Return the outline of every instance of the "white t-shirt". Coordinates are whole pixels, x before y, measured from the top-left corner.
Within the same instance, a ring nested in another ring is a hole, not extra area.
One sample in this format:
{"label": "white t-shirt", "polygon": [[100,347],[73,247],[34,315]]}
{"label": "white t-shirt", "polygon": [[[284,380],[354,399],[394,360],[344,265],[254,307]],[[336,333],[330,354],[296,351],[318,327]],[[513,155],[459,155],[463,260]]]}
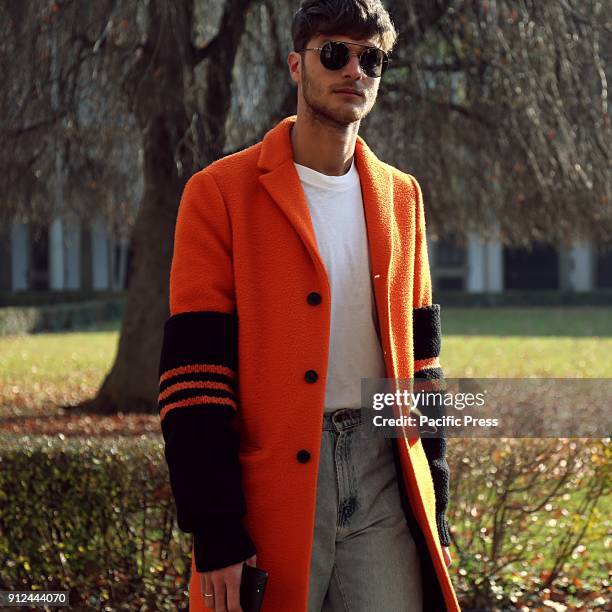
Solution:
{"label": "white t-shirt", "polygon": [[381,378],[386,376],[384,360],[373,317],[374,303],[371,281],[371,272],[360,180],[353,156],[351,168],[342,176],[333,176],[324,174],[302,165],[295,163],[307,200],[318,248],[327,271],[331,293],[331,322],[329,355],[324,410],[328,412],[341,408],[361,408],[361,378]]}

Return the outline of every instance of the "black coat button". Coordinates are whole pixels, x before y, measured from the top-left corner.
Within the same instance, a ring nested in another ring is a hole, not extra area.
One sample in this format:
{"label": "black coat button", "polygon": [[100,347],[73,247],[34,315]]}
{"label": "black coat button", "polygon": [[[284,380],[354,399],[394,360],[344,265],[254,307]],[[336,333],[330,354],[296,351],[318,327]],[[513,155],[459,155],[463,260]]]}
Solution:
{"label": "black coat button", "polygon": [[310,452],[304,449],[302,449],[298,451],[296,455],[297,459],[300,463],[305,463],[309,461],[310,459]]}
{"label": "black coat button", "polygon": [[316,371],[314,370],[307,370],[305,373],[305,380],[310,383],[314,383],[318,379],[318,375]]}
{"label": "black coat button", "polygon": [[317,292],[312,292],[308,294],[307,298],[307,302],[311,305],[316,305],[320,304],[322,300],[321,295]]}

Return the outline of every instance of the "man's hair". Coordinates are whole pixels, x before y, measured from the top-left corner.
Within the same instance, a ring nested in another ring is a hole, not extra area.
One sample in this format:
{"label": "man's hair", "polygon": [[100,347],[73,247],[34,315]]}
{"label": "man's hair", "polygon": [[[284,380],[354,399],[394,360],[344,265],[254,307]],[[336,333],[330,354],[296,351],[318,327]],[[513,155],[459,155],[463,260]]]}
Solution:
{"label": "man's hair", "polygon": [[298,52],[303,50],[310,39],[320,34],[327,35],[337,34],[359,39],[378,36],[380,47],[388,53],[392,51],[398,35],[390,16],[380,0],[304,0],[299,10],[295,13],[291,28],[294,50]]}

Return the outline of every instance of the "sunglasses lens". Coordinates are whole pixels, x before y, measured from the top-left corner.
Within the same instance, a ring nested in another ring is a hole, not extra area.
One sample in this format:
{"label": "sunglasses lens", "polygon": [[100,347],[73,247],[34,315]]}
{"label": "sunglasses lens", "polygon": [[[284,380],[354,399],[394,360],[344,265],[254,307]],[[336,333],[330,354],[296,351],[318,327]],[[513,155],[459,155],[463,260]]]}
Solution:
{"label": "sunglasses lens", "polygon": [[384,60],[385,58],[384,53],[379,49],[375,49],[371,48],[364,51],[361,55],[360,60],[360,64],[366,74],[372,77],[379,77],[384,70],[385,64]]}
{"label": "sunglasses lens", "polygon": [[332,42],[328,42],[323,45],[321,53],[321,63],[328,69],[333,70],[337,70],[345,66],[348,62],[350,56],[348,47],[342,43]]}
{"label": "sunglasses lens", "polygon": [[[338,70],[344,67],[349,62],[350,56],[350,51],[348,46],[342,42],[328,41],[323,45],[320,56],[321,62],[326,69],[333,70]],[[380,49],[374,48],[370,48],[363,51],[360,56],[359,62],[364,72],[371,77],[379,77],[384,73],[388,62],[386,54]]]}

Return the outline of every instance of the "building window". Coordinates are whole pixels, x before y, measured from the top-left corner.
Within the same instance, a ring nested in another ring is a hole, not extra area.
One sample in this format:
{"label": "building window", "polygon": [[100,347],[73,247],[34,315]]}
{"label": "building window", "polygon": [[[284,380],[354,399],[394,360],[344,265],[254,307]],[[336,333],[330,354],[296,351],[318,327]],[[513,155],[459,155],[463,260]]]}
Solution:
{"label": "building window", "polygon": [[557,250],[554,246],[545,244],[535,244],[530,248],[522,248],[504,247],[503,253],[504,263],[504,289],[560,289],[559,268],[559,255]]}
{"label": "building window", "polygon": [[35,290],[49,290],[49,228],[45,225],[31,224],[30,241],[30,253],[28,275],[28,284],[30,289]]}
{"label": "building window", "polygon": [[605,246],[599,246],[597,249],[596,272],[596,288],[612,288],[612,244]]}
{"label": "building window", "polygon": [[467,262],[466,246],[454,235],[450,235],[431,242],[434,249],[432,279],[434,290],[447,290],[464,291],[466,284]]}

